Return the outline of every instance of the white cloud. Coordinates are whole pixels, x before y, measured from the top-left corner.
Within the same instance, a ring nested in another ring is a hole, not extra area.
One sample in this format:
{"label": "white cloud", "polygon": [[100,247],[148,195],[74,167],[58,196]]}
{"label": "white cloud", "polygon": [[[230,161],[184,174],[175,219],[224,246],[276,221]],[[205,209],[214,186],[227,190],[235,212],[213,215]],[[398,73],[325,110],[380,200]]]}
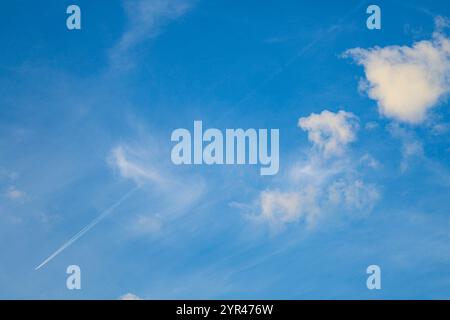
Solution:
{"label": "white cloud", "polygon": [[423,147],[422,143],[418,141],[404,141],[402,147],[402,161],[400,167],[401,172],[404,172],[408,170],[412,161],[413,160],[422,158],[424,154]]}
{"label": "white cloud", "polygon": [[261,218],[266,221],[270,222],[272,226],[279,228],[288,223],[296,222],[301,219],[305,220],[307,224],[313,223],[317,214],[319,214],[319,209],[317,205],[317,190],[312,186],[301,191],[291,192],[269,191],[265,191],[261,192],[260,196]]}
{"label": "white cloud", "polygon": [[377,122],[369,122],[367,123],[366,123],[364,128],[367,130],[373,130],[377,129],[379,125],[378,124]]}
{"label": "white cloud", "polygon": [[[271,189],[261,192],[258,204],[259,212],[257,220],[268,222],[275,230],[279,230],[288,224],[303,221],[307,227],[313,227],[321,219],[334,212],[342,212],[342,208],[346,214],[368,215],[372,212],[380,197],[380,191],[376,185],[364,181],[359,173],[351,168],[352,163],[348,162],[342,166],[336,166],[340,170],[329,170],[329,166],[336,165],[328,162],[316,163],[314,171],[319,173],[318,179],[307,174],[301,175],[295,178],[291,176],[285,177],[284,182],[287,186],[284,191]],[[303,170],[300,166],[295,174],[305,173],[309,170]],[[307,161],[317,161],[311,158]],[[311,166],[311,163],[305,165]]]}
{"label": "white cloud", "polygon": [[424,151],[422,142],[417,138],[413,132],[404,128],[397,124],[391,124],[388,128],[388,130],[393,137],[399,139],[401,143],[401,150],[402,158],[400,166],[400,169],[402,173],[408,170],[413,162],[424,158]]}
{"label": "white cloud", "polygon": [[308,138],[317,148],[323,152],[325,156],[336,155],[342,154],[348,144],[356,140],[356,131],[359,127],[357,117],[351,113],[343,111],[342,110],[336,113],[325,110],[319,114],[312,114],[308,117],[300,118],[298,124],[299,127],[308,132]]}
{"label": "white cloud", "polygon": [[435,22],[436,32],[440,33],[441,32],[445,29],[450,27],[450,19],[446,17],[443,16],[439,16],[435,18]]}
{"label": "white cloud", "polygon": [[344,205],[345,208],[364,213],[369,213],[372,211],[375,204],[378,200],[380,196],[378,189],[373,184],[367,184],[363,181],[359,179],[352,180],[342,179],[334,182],[331,185],[328,189],[329,200],[335,205]]}
{"label": "white cloud", "polygon": [[[304,222],[307,227],[313,227],[321,219],[332,213],[343,211],[350,214],[354,212],[368,214],[373,210],[380,196],[380,192],[375,184],[365,182],[359,169],[359,164],[363,163],[369,166],[377,166],[376,160],[368,154],[354,160],[350,153],[343,153],[348,144],[356,139],[357,119],[353,114],[343,111],[332,113],[324,110],[320,115],[313,114],[308,117],[300,119],[299,126],[308,132],[309,139],[312,143],[312,149],[307,152],[305,159],[293,163],[278,183],[277,188],[273,188],[260,192],[256,207],[257,214],[251,217],[258,221],[267,222],[274,230],[279,230],[288,224]],[[329,155],[342,155],[339,157],[329,157]],[[249,210],[249,208],[243,207],[242,209]],[[320,152],[316,152],[318,148]]]}
{"label": "white cloud", "polygon": [[138,163],[140,155],[135,149],[128,148],[122,145],[113,149],[108,160],[109,164],[119,170],[120,175],[125,178],[129,178],[133,180],[138,184],[141,184],[145,182],[151,182],[159,184],[165,184],[165,181],[157,170],[149,166],[148,164],[144,166]]}
{"label": "white cloud", "polygon": [[142,42],[153,38],[159,34],[161,27],[167,23],[180,17],[186,13],[192,5],[192,1],[184,0],[155,0],[151,1],[141,0],[126,0],[124,4],[128,19],[128,27],[118,42],[110,52],[110,56],[113,63],[118,67],[126,68],[130,66],[132,59],[128,58],[129,51]]}
{"label": "white cloud", "polygon": [[[365,90],[370,98],[377,101],[380,114],[399,121],[415,124],[423,122],[426,118],[428,111],[439,103],[450,91],[450,40],[440,32],[436,32],[431,40],[417,42],[411,46],[397,46],[377,47],[369,49],[356,48],[346,51],[345,56],[353,57],[357,63],[364,66],[366,81]],[[444,18],[436,22],[438,29],[445,27]]]}
{"label": "white cloud", "polygon": [[363,165],[367,166],[373,169],[377,169],[380,167],[380,163],[370,154],[367,153],[360,157],[360,158],[359,162]]}
{"label": "white cloud", "polygon": [[129,229],[132,234],[140,236],[149,235],[157,233],[161,229],[162,225],[162,221],[160,217],[156,215],[155,216],[151,215],[138,215],[131,223]]}
{"label": "white cloud", "polygon": [[120,300],[143,300],[143,299],[134,294],[130,293],[126,293],[128,294],[123,295],[118,299]]}
{"label": "white cloud", "polygon": [[11,200],[17,200],[22,199],[25,195],[25,193],[24,192],[17,189],[16,187],[12,186],[10,187],[9,187],[5,194],[6,197]]}
{"label": "white cloud", "polygon": [[435,124],[431,124],[431,132],[436,135],[442,135],[447,134],[450,130],[450,123],[433,123]]}

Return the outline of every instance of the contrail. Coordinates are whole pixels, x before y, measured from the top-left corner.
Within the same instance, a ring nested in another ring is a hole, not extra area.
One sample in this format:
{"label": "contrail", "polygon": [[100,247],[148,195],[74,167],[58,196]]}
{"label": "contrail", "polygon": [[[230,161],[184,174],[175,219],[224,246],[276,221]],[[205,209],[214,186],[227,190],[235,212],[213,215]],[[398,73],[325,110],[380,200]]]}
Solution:
{"label": "contrail", "polygon": [[136,191],[141,187],[137,186],[132,189],[123,196],[115,203],[105,210],[97,217],[91,222],[77,233],[70,239],[65,243],[51,255],[35,268],[36,271],[41,268],[49,262],[63,251],[77,240],[87,232],[95,226],[102,220],[110,214],[128,198]]}

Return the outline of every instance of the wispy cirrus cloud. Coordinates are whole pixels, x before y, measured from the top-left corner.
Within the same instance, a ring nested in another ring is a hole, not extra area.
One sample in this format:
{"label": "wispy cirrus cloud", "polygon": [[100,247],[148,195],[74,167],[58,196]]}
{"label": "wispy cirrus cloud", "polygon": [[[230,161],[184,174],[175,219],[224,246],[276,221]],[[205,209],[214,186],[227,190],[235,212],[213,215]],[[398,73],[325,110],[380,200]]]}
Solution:
{"label": "wispy cirrus cloud", "polygon": [[403,174],[410,168],[413,163],[425,159],[424,148],[423,144],[413,131],[398,124],[394,123],[395,124],[390,124],[387,128],[388,132],[392,135],[392,137],[399,140],[401,144],[401,157],[400,170]]}
{"label": "wispy cirrus cloud", "polygon": [[161,185],[166,184],[166,180],[160,175],[159,171],[147,164],[146,165],[139,163],[139,157],[142,156],[142,150],[133,149],[123,145],[119,145],[112,150],[107,162],[114,168],[117,169],[122,177],[132,179],[135,183],[140,184],[147,182],[155,183]]}
{"label": "wispy cirrus cloud", "polygon": [[308,117],[299,118],[298,126],[308,133],[308,139],[322,152],[324,156],[328,156],[338,154],[342,154],[348,144],[356,140],[356,132],[359,127],[357,117],[351,113],[342,110],[336,113],[325,110],[318,114],[312,114]]}
{"label": "wispy cirrus cloud", "polygon": [[124,1],[124,6],[128,20],[128,24],[126,29],[117,43],[110,51],[110,59],[114,67],[122,69],[126,69],[133,66],[132,60],[129,56],[131,50],[141,43],[157,36],[160,32],[162,27],[168,23],[184,15],[192,6],[195,1],[185,0],[154,0],[150,1],[142,0],[132,0],[128,1]]}
{"label": "wispy cirrus cloud", "polygon": [[149,214],[147,215],[139,215],[133,218],[129,225],[128,230],[132,235],[139,236],[144,236],[153,234],[157,233],[161,230],[162,226],[162,221],[161,217],[157,214]]}
{"label": "wispy cirrus cloud", "polygon": [[[168,154],[162,153],[150,138],[144,141],[139,139],[132,142],[119,144],[111,149],[107,162],[110,167],[117,172],[120,178],[133,181],[136,185],[140,186],[144,189],[147,187],[160,195],[162,199],[170,199],[171,205],[180,209],[190,205],[198,199],[203,193],[205,184],[203,178],[186,175],[177,175],[173,172],[171,167],[164,165],[166,159],[163,157]],[[196,186],[191,186],[190,181],[196,179]]]}
{"label": "wispy cirrus cloud", "polygon": [[130,237],[154,235],[163,230],[165,225],[190,211],[203,197],[206,191],[206,183],[202,177],[185,173],[175,173],[170,165],[165,163],[165,156],[170,153],[164,152],[157,144],[155,140],[146,135],[146,138],[136,138],[131,141],[119,144],[111,149],[107,162],[110,168],[116,172],[118,180],[131,181],[141,189],[143,195],[136,200],[141,204],[134,212],[130,212],[125,226]]}

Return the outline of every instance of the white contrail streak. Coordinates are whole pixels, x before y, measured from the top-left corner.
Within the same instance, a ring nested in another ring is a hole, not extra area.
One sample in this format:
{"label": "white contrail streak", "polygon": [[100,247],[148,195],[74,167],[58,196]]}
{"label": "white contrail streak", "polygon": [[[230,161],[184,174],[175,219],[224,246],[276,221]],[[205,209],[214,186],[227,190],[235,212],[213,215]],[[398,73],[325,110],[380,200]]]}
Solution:
{"label": "white contrail streak", "polygon": [[105,210],[97,217],[65,243],[51,255],[35,268],[36,271],[41,268],[49,262],[63,251],[77,240],[87,232],[95,226],[102,220],[110,214],[128,198],[136,191],[141,187],[137,186],[129,191],[123,196],[115,203]]}

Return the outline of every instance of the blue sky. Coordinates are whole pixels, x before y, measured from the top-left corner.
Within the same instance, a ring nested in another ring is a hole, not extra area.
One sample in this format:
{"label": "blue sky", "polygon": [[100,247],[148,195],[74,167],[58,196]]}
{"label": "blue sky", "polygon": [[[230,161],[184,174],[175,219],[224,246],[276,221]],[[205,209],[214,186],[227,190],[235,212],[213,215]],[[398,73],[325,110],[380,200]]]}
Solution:
{"label": "blue sky", "polygon": [[[348,299],[450,298],[450,162],[448,94],[450,90],[449,4],[445,1],[376,1],[382,11],[382,30],[366,29],[368,1],[192,1],[188,0],[74,1],[81,8],[82,30],[69,31],[66,27],[66,9],[72,2],[46,0],[45,4],[29,1],[3,2],[0,11],[0,286],[1,299],[116,299],[128,293],[147,299]],[[280,172],[275,176],[260,176],[257,166],[175,166],[170,160],[171,132],[178,128],[192,129],[194,120],[201,120],[206,128],[280,128]],[[34,269],[69,239],[137,186],[141,186],[100,222],[39,270]],[[378,264],[382,271],[382,290],[371,291],[366,288],[366,266]],[[66,290],[66,268],[73,263],[82,269],[82,290]]]}

